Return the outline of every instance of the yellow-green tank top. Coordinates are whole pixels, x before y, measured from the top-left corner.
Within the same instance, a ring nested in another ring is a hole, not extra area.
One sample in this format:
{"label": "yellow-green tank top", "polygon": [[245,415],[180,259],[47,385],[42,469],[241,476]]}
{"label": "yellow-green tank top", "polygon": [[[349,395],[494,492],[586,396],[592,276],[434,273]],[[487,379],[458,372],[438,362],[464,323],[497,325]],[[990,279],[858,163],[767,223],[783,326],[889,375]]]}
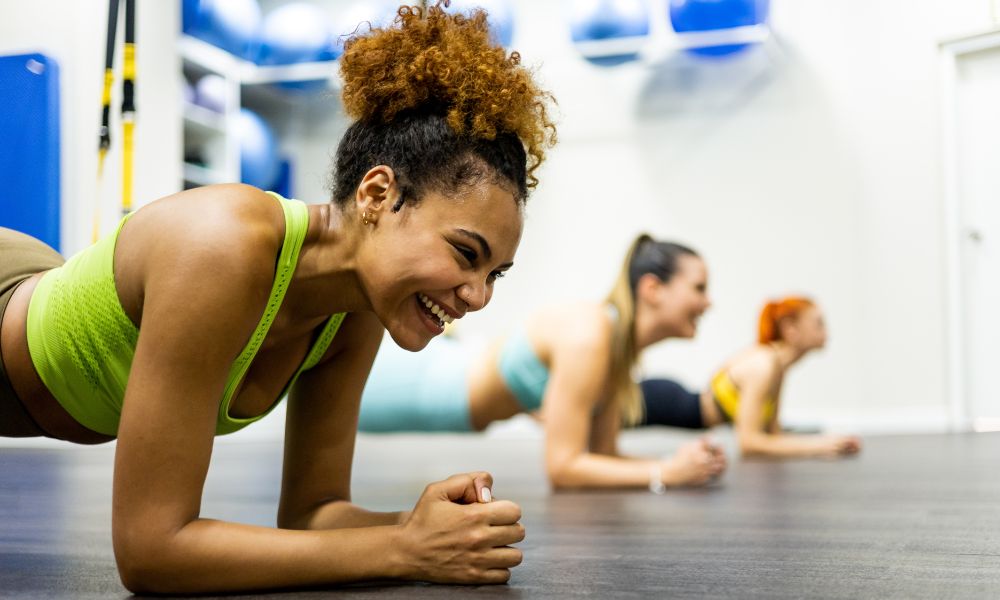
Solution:
{"label": "yellow-green tank top", "polygon": [[[139,333],[120,305],[114,281],[113,260],[118,235],[130,216],[125,216],[114,232],[74,256],[63,265],[48,272],[42,277],[32,295],[28,311],[27,334],[30,355],[36,370],[49,391],[72,417],[88,429],[112,436],[117,435],[125,391]],[[342,312],[330,317],[286,388],[268,411],[261,415],[244,419],[231,417],[228,412],[234,393],[260,347],[280,307],[295,269],[308,224],[308,209],[304,203],[271,193],[283,209],[286,227],[271,292],[264,312],[248,343],[231,367],[218,412],[216,433],[220,435],[234,432],[262,418],[274,408],[303,371],[316,365],[332,341],[344,317]]]}

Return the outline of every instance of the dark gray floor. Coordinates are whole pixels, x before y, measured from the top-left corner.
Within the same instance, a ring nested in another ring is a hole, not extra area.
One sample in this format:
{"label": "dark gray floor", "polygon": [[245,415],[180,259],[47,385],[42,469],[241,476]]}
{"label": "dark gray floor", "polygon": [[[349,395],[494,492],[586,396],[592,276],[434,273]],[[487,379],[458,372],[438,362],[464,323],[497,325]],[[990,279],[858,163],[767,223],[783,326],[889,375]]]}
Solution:
{"label": "dark gray floor", "polygon": [[[410,506],[426,482],[465,470],[488,468],[496,475],[495,495],[516,500],[523,508],[527,539],[520,545],[526,557],[507,586],[463,587],[420,585],[385,585],[275,594],[271,597],[345,597],[662,598],[1000,598],[1000,434],[870,437],[860,458],[841,461],[734,461],[724,480],[706,489],[674,491],[659,497],[646,492],[549,493],[541,471],[540,440],[469,436],[363,436],[359,441],[355,470],[355,501],[374,509],[398,509]],[[112,448],[68,448],[55,450],[0,449],[0,598],[121,598],[129,595],[119,583],[110,544],[110,493]],[[204,516],[272,525],[278,490],[280,448],[276,443],[218,444],[204,502]],[[661,454],[684,438],[649,429],[627,434],[622,447],[636,453]]]}

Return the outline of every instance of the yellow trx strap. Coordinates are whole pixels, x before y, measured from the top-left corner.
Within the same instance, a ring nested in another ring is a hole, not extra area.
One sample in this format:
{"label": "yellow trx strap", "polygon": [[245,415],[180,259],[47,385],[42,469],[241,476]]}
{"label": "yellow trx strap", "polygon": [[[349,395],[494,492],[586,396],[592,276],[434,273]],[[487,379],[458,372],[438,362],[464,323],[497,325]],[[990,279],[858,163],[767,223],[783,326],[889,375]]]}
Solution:
{"label": "yellow trx strap", "polygon": [[[127,213],[132,210],[133,200],[133,170],[135,107],[134,100],[136,65],[135,58],[135,0],[125,0],[125,43],[123,55],[122,122],[122,212]],[[111,145],[110,128],[110,108],[114,78],[113,72],[115,48],[115,40],[118,24],[119,0],[109,0],[106,56],[103,88],[101,102],[102,106],[97,175],[97,193],[95,199],[92,229],[92,237],[95,242],[100,235],[101,213],[100,208],[102,183],[106,158]]]}

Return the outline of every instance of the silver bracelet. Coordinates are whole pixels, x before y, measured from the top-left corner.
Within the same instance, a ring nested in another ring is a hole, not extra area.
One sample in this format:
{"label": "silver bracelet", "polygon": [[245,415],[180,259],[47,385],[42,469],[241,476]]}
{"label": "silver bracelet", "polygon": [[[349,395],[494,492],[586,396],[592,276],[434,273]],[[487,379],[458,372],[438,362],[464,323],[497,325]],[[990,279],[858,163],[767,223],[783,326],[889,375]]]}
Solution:
{"label": "silver bracelet", "polygon": [[649,491],[656,495],[660,495],[664,494],[666,487],[662,480],[662,468],[658,463],[650,467]]}

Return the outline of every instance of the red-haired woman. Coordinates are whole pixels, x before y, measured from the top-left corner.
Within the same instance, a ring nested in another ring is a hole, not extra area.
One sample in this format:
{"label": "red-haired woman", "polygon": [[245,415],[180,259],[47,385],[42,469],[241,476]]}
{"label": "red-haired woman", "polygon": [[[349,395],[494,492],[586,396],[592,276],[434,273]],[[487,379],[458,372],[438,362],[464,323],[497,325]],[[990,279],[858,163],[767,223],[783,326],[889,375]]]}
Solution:
{"label": "red-haired woman", "polygon": [[707,388],[699,394],[688,391],[670,379],[646,379],[641,384],[645,405],[645,425],[655,424],[693,428],[704,428],[731,422],[736,431],[741,452],[745,455],[762,455],[784,457],[832,457],[857,453],[860,449],[860,439],[852,436],[830,435],[793,435],[782,432],[779,422],[780,398],[785,372],[811,351],[825,347],[827,335],[822,313],[817,305],[808,298],[792,296],[766,303],[760,317],[758,343],[740,352],[730,359],[716,372]]}

